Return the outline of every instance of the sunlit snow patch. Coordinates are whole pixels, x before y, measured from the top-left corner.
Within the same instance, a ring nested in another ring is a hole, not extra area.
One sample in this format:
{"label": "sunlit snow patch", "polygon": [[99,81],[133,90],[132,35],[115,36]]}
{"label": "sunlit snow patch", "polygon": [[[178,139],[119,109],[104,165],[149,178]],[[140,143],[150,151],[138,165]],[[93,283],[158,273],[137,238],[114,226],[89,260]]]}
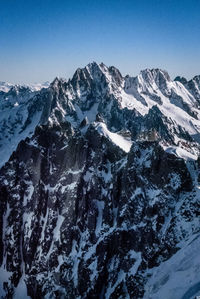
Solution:
{"label": "sunlit snow patch", "polygon": [[185,160],[197,160],[197,156],[187,151],[186,150],[179,147],[173,146],[169,146],[171,147],[163,147],[166,152],[172,154],[176,156],[184,159]]}
{"label": "sunlit snow patch", "polygon": [[132,140],[131,142],[130,138],[126,138],[121,135],[117,134],[119,133],[114,133],[109,131],[104,123],[97,123],[96,128],[100,134],[104,136],[109,139],[123,150],[128,153],[130,150],[132,144]]}

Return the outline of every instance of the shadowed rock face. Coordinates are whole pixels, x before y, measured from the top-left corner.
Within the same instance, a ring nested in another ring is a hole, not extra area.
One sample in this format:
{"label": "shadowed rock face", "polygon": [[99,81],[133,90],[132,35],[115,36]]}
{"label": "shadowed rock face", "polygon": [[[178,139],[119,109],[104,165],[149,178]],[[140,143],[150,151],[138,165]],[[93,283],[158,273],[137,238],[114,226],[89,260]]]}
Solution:
{"label": "shadowed rock face", "polygon": [[[188,146],[191,154],[193,144],[198,152],[198,144],[194,143],[190,134],[178,126],[155,105],[144,116],[136,110],[120,107],[120,98],[115,92],[124,86],[124,79],[116,68],[93,63],[85,68],[77,70],[71,82],[55,79],[48,90],[34,96],[34,108],[30,108],[32,115],[37,111],[41,111],[41,120],[35,128],[33,134],[20,142],[8,161],[0,170],[0,281],[2,289],[0,293],[4,298],[13,298],[15,293],[25,297],[26,292],[32,298],[145,298],[145,288],[156,268],[179,252],[182,245],[189,237],[199,233],[199,195],[197,186],[199,175],[199,161],[187,160],[175,153],[166,151],[161,142],[173,146],[177,145],[177,138]],[[167,95],[166,87],[170,79],[167,73],[159,70],[145,70],[141,76],[148,86],[155,83]],[[158,141],[138,140],[136,136],[145,131],[156,130],[159,135]],[[125,142],[133,142],[129,152],[115,142],[116,137]],[[98,104],[96,109],[92,114],[90,109],[94,104]],[[102,128],[106,127],[105,131],[99,130],[97,124],[103,124]],[[138,84],[135,80],[130,80],[130,84]],[[71,99],[72,95],[76,98],[76,103]]]}
{"label": "shadowed rock face", "polygon": [[[33,138],[21,142],[7,164],[1,170],[1,203],[2,219],[9,210],[8,225],[1,248],[1,258],[6,264],[8,271],[13,273],[6,292],[11,295],[14,289],[19,283],[21,276],[25,277],[29,295],[33,298],[43,297],[49,293],[54,298],[64,295],[70,298],[81,296],[81,298],[96,298],[102,294],[106,296],[112,291],[110,298],[129,295],[133,298],[138,298],[143,296],[145,280],[145,269],[157,266],[162,261],[168,258],[178,250],[177,243],[184,235],[177,235],[177,220],[174,214],[177,202],[182,201],[183,194],[188,194],[178,212],[179,217],[195,217],[196,210],[191,213],[189,197],[193,188],[190,174],[183,160],[164,152],[157,142],[138,142],[134,143],[128,156],[104,137],[99,135],[91,125],[84,137],[70,131],[70,125],[67,133],[62,127],[51,128],[44,126],[37,129]],[[170,214],[171,220],[167,229],[163,231],[164,226]],[[3,258],[5,251],[8,256]]]}

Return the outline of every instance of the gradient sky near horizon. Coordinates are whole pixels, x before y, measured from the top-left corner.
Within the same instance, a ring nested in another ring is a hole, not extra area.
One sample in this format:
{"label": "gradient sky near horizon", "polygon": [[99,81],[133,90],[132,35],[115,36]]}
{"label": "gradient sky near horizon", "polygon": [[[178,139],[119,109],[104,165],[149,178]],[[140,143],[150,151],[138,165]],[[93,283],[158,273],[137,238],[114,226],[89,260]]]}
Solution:
{"label": "gradient sky near horizon", "polygon": [[120,69],[123,75],[129,74],[135,76],[144,68],[165,68],[173,79],[176,75],[184,76],[189,79],[200,73],[200,0],[107,0],[78,0],[74,1],[62,0],[0,0],[0,81],[7,81],[13,83],[29,83],[51,81],[57,76],[70,78],[78,67],[83,67],[92,61],[103,62],[108,66],[113,65]]}

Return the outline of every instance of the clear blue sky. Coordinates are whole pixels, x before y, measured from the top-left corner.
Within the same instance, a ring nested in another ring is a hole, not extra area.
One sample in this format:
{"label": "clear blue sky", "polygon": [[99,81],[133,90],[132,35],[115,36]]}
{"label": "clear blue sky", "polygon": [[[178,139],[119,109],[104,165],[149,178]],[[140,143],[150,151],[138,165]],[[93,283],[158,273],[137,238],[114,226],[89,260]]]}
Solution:
{"label": "clear blue sky", "polygon": [[100,0],[76,0],[71,1],[65,0],[0,0],[0,81],[8,81],[12,83],[30,83],[51,80],[56,76],[70,78],[78,67],[82,67],[92,61],[103,62],[107,65],[113,65],[119,68],[123,74],[137,75],[141,69],[157,67],[166,69],[172,78],[178,75],[182,75],[189,79],[200,72],[200,0]]}

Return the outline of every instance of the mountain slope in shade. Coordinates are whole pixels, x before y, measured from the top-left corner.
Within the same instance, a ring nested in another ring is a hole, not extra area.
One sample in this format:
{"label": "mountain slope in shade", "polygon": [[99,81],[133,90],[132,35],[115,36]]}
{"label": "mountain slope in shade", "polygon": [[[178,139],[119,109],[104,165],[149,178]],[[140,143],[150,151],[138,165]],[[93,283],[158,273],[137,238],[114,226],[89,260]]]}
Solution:
{"label": "mountain slope in shade", "polygon": [[82,69],[78,69],[70,81],[56,78],[47,89],[33,92],[30,88],[16,87],[0,95],[0,151],[1,157],[0,184],[0,294],[5,298],[109,298],[174,298],[192,298],[199,293],[198,267],[199,254],[198,249],[200,220],[199,215],[200,204],[199,199],[199,143],[200,126],[198,92],[198,81],[195,77],[192,81],[194,85],[180,78],[172,81],[166,71],[158,69],[144,70],[136,77],[123,77],[117,69],[103,64],[91,63]]}

